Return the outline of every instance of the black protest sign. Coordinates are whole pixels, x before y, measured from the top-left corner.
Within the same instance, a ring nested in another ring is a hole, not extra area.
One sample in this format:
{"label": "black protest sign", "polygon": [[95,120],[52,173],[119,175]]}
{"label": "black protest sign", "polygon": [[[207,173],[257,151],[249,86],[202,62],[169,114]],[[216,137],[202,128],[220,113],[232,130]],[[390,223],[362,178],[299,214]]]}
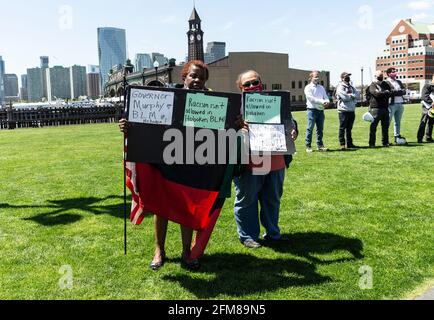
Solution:
{"label": "black protest sign", "polygon": [[273,155],[290,155],[295,153],[295,145],[291,133],[294,128],[291,118],[290,93],[285,91],[275,91],[271,92],[247,92],[243,94],[243,104],[244,118],[249,124],[250,148],[251,152],[269,152]]}
{"label": "black protest sign", "polygon": [[164,152],[168,146],[173,144],[173,140],[167,139],[167,133],[176,129],[178,133],[182,135],[182,159],[175,164],[198,164],[191,160],[191,153],[198,149],[202,145],[201,141],[196,141],[196,134],[201,130],[206,130],[215,137],[211,141],[215,150],[213,152],[218,156],[218,136],[219,132],[231,129],[237,130],[236,122],[241,110],[241,96],[238,94],[207,91],[197,91],[181,89],[146,87],[140,86],[129,86],[127,92],[126,106],[127,112],[127,119],[130,124],[128,132],[127,161],[157,164],[166,164],[164,157]]}

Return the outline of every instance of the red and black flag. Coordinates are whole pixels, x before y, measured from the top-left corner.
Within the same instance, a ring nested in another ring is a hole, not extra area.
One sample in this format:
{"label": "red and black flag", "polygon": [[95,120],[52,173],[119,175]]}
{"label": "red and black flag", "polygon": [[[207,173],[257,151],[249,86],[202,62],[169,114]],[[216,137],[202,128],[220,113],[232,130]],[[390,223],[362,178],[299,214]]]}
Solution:
{"label": "red and black flag", "polygon": [[198,231],[195,244],[192,251],[193,259],[201,256],[205,249],[225,201],[226,194],[233,175],[233,166],[178,166],[156,165],[140,163],[127,163],[127,185],[132,193],[132,201],[131,220],[133,224],[139,225],[147,214],[151,213]]}

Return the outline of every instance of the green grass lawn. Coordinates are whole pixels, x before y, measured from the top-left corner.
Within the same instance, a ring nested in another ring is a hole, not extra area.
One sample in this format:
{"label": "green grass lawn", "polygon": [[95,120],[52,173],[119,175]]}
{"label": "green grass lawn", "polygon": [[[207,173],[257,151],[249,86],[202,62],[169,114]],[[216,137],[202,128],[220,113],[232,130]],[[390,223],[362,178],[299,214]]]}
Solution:
{"label": "green grass lawn", "polygon": [[[152,219],[148,218],[140,227],[128,226],[129,255],[123,256],[123,201],[122,138],[115,124],[91,125],[6,131],[0,131],[0,299],[325,299],[407,299],[433,285],[434,264],[433,253],[434,208],[432,195],[434,190],[434,144],[414,144],[420,117],[420,106],[407,107],[403,123],[403,134],[411,142],[409,146],[384,149],[362,149],[354,152],[304,153],[305,112],[295,114],[302,132],[297,144],[299,151],[291,168],[287,173],[281,215],[281,229],[293,239],[289,245],[269,246],[256,251],[247,250],[238,242],[232,208],[233,199],[227,201],[210,243],[200,273],[190,273],[180,268],[181,243],[179,226],[170,224],[167,242],[167,253],[170,260],[160,272],[154,272],[147,268],[153,256],[154,244]],[[330,149],[338,149],[338,119],[336,110],[327,111],[325,142]],[[364,110],[358,110],[354,133],[356,145],[368,145],[369,126],[360,119]],[[71,289],[58,285],[65,283],[61,266],[71,266],[73,284]],[[358,284],[364,279],[363,270],[372,270],[372,289],[362,290]]]}

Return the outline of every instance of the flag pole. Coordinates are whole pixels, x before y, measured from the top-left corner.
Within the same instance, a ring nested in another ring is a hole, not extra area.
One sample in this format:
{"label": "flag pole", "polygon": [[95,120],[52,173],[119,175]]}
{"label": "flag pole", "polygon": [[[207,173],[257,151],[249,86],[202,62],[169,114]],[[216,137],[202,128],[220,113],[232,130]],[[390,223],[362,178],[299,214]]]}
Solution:
{"label": "flag pole", "polygon": [[[124,151],[124,196],[124,255],[127,255],[127,200],[126,181],[126,152]],[[126,136],[124,133],[124,147],[125,149]]]}
{"label": "flag pole", "polygon": [[[126,172],[127,150],[127,135],[124,131],[123,147],[123,151],[124,175],[124,254],[126,257],[127,253],[127,192],[126,188],[127,176]],[[124,75],[124,110],[125,118],[127,118],[127,97],[126,78]]]}

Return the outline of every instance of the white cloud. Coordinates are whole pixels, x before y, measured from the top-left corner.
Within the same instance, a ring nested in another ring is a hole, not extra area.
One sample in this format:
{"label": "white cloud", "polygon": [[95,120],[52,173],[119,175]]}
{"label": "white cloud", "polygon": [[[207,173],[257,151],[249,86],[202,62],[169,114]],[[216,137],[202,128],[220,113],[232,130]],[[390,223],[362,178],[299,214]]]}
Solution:
{"label": "white cloud", "polygon": [[429,8],[432,6],[432,2],[430,1],[413,1],[408,4],[408,6],[409,8],[415,10],[424,10]]}
{"label": "white cloud", "polygon": [[327,44],[326,42],[322,41],[318,41],[306,40],[305,43],[307,46],[314,47],[319,47],[326,46]]}

